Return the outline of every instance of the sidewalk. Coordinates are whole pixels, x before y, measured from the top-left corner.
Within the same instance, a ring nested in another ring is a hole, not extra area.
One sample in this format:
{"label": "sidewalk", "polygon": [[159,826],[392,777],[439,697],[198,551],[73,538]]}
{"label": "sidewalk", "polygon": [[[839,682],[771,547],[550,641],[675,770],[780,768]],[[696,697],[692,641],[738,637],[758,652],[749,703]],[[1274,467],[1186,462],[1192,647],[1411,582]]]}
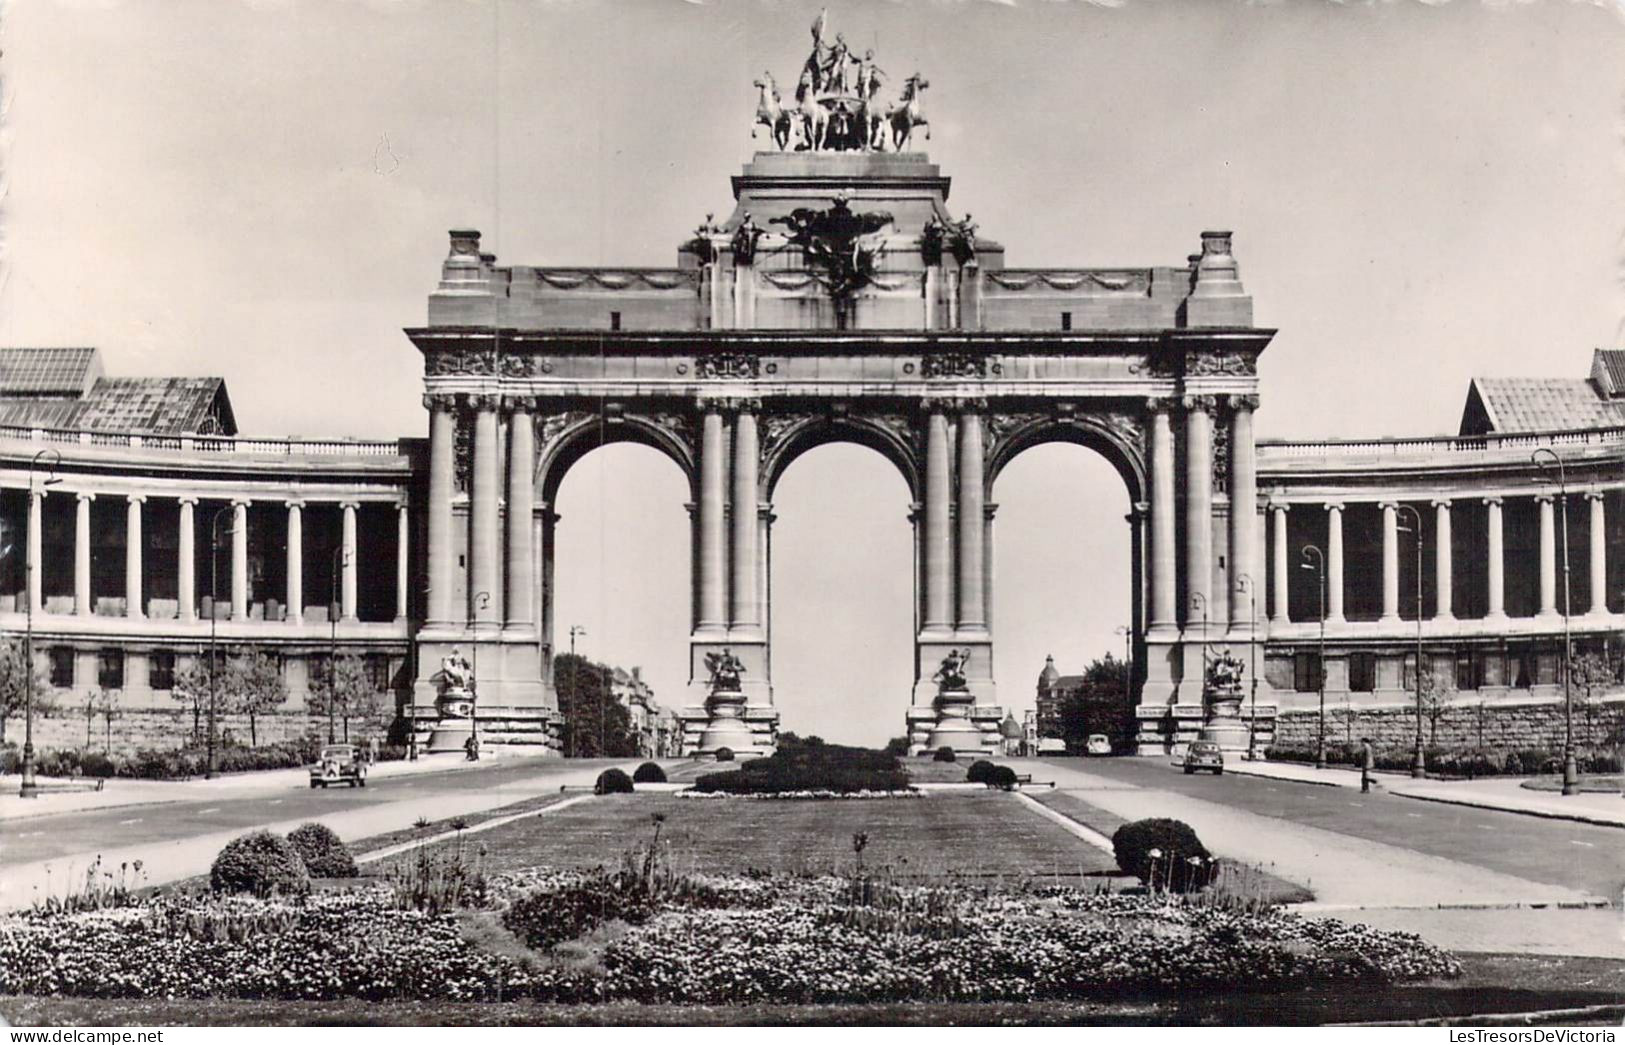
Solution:
{"label": "sidewalk", "polygon": [[[102,790],[54,791],[52,785],[85,785],[93,780],[40,777],[42,788],[37,798],[23,799],[17,794],[21,779],[15,774],[0,776],[0,822],[67,813],[132,806],[214,799],[309,788],[307,767],[228,774],[210,780],[158,781],[110,777]],[[504,764],[546,760],[549,756],[505,752],[494,756],[488,755],[479,763],[469,763],[462,753],[424,754],[417,761],[401,760],[377,763],[368,770],[368,781],[470,769],[496,762]]]}
{"label": "sidewalk", "polygon": [[[1405,773],[1373,772],[1374,786],[1395,796],[1616,827],[1625,827],[1625,799],[1615,793],[1583,793],[1571,796],[1522,788],[1520,778],[1490,778],[1468,781],[1415,780]],[[1226,773],[1316,785],[1360,788],[1360,771],[1347,767],[1329,767],[1322,769],[1296,763],[1238,760],[1225,764]]]}

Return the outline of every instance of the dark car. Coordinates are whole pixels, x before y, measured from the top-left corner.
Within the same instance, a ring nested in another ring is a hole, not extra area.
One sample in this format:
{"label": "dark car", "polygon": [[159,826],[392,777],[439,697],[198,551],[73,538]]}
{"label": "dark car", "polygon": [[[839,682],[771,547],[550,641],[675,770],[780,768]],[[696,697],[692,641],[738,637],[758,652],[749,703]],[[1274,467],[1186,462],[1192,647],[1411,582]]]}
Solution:
{"label": "dark car", "polygon": [[365,787],[367,767],[357,747],[349,744],[333,744],[322,747],[317,763],[309,768],[310,787],[314,789],[319,787],[324,789],[335,784],[346,784],[352,787]]}
{"label": "dark car", "polygon": [[1188,746],[1183,765],[1184,771],[1187,775],[1195,773],[1198,769],[1211,771],[1218,775],[1223,774],[1224,760],[1221,748],[1215,741],[1195,741]]}

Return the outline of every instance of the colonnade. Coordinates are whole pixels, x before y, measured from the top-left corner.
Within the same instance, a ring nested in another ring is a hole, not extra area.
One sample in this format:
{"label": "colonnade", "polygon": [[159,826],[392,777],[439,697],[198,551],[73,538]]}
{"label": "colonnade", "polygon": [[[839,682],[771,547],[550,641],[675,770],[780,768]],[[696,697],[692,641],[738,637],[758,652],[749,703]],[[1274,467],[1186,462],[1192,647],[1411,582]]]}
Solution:
{"label": "colonnade", "polygon": [[[145,508],[150,498],[163,494],[118,494],[126,503],[126,522],[124,594],[126,618],[139,619],[148,616],[144,591],[144,556]],[[177,497],[178,511],[176,558],[178,617],[183,623],[197,620],[195,561],[195,512],[201,498],[190,494]],[[230,618],[245,621],[249,614],[248,559],[248,509],[255,501],[248,497],[234,497],[228,503],[231,575]],[[91,582],[92,549],[91,506],[99,494],[89,491],[77,491],[75,513],[73,570],[74,584],[73,615],[93,617]],[[308,501],[290,497],[282,502],[287,513],[286,567],[286,623],[303,623],[303,510]],[[358,499],[336,500],[342,511],[340,617],[347,622],[357,620]],[[403,619],[407,615],[409,586],[409,518],[405,499],[397,501],[396,616]],[[34,489],[28,503],[28,555],[33,562],[41,562],[45,490]],[[29,570],[27,598],[34,613],[43,613],[42,570]]]}
{"label": "colonnade", "polygon": [[[1534,498],[1538,506],[1538,619],[1552,619],[1562,615],[1558,587],[1560,506],[1554,493],[1540,493]],[[1431,567],[1434,573],[1434,598],[1428,619],[1445,622],[1457,619],[1453,598],[1454,570],[1452,524],[1452,506],[1469,498],[1438,498],[1428,501],[1435,517]],[[1603,490],[1588,490],[1577,494],[1587,502],[1589,605],[1569,607],[1573,614],[1607,615],[1607,541],[1605,496]],[[1485,621],[1506,621],[1503,496],[1473,497],[1486,507],[1486,540],[1484,570],[1487,592]],[[1382,576],[1380,624],[1397,624],[1400,620],[1400,501],[1389,499],[1376,502],[1382,510]],[[1344,502],[1324,502],[1329,524],[1326,545],[1326,617],[1328,624],[1346,623],[1345,601]],[[1268,505],[1273,520],[1272,623],[1287,623],[1289,578],[1287,515],[1290,504],[1274,501]],[[1414,522],[1421,522],[1420,508]]]}

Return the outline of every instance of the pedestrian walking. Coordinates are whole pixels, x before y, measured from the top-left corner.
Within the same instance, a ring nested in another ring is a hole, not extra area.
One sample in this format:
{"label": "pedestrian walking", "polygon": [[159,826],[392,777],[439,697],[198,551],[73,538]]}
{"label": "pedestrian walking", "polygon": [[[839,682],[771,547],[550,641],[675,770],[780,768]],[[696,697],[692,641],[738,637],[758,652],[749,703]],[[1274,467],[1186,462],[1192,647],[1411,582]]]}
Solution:
{"label": "pedestrian walking", "polygon": [[1362,793],[1369,793],[1372,785],[1372,773],[1375,767],[1374,762],[1374,752],[1372,744],[1369,738],[1362,738],[1361,783]]}

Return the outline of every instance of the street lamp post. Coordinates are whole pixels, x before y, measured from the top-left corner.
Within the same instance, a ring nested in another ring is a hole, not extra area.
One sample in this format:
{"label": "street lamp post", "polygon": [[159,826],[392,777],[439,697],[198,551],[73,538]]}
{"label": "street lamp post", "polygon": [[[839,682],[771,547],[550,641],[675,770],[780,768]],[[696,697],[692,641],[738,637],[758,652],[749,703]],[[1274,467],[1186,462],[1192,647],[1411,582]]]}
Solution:
{"label": "street lamp post", "polygon": [[1303,561],[1299,568],[1315,571],[1319,581],[1319,642],[1317,670],[1317,684],[1319,700],[1316,769],[1326,768],[1325,678],[1326,573],[1324,552],[1317,546],[1308,543],[1302,550]]}
{"label": "street lamp post", "polygon": [[1415,726],[1413,760],[1410,776],[1417,779],[1424,779],[1426,770],[1422,725],[1423,712],[1423,557],[1423,533],[1420,513],[1413,505],[1401,504],[1396,507],[1396,516],[1409,512],[1413,521],[1412,526],[1398,525],[1399,530],[1413,532],[1415,539],[1416,562],[1416,639],[1415,698]]}
{"label": "street lamp post", "polygon": [[1564,725],[1565,729],[1562,795],[1569,796],[1578,793],[1577,767],[1573,738],[1573,716],[1571,682],[1572,664],[1570,567],[1568,529],[1566,470],[1563,459],[1553,448],[1541,447],[1532,452],[1532,460],[1544,475],[1547,466],[1545,460],[1548,456],[1557,469],[1561,510],[1561,537],[1563,582],[1563,673]]}
{"label": "street lamp post", "polygon": [[[340,570],[350,560],[342,544],[333,549],[332,562],[330,573],[330,601],[328,607],[328,614],[330,626],[329,675],[329,691],[327,699],[328,743],[336,742],[334,717],[337,700],[336,679],[336,627],[342,608],[338,595]],[[347,719],[346,715],[346,741],[347,737]]]}
{"label": "street lamp post", "polygon": [[1250,626],[1248,639],[1251,681],[1250,686],[1250,710],[1248,726],[1248,741],[1247,760],[1256,760],[1256,727],[1258,679],[1257,672],[1257,645],[1256,636],[1258,621],[1256,610],[1256,593],[1255,584],[1250,574],[1242,573],[1237,576],[1236,585],[1238,591],[1247,593],[1249,600],[1249,620]]}
{"label": "street lamp post", "polygon": [[[586,629],[582,626],[572,624],[569,629],[570,651],[571,660],[570,667],[570,701],[573,709],[579,693],[577,666],[575,658],[576,654],[576,637],[586,635]],[[574,752],[574,737],[575,729],[567,716],[565,725],[567,746],[566,757],[572,757]]]}
{"label": "street lamp post", "polygon": [[[210,617],[209,664],[209,703],[207,721],[205,779],[213,779],[216,763],[217,668],[218,576],[218,556],[221,534],[219,524],[226,513],[234,511],[234,506],[228,504],[216,510],[212,516],[210,529],[211,575],[210,591],[211,595]],[[226,534],[235,535],[235,526],[227,527]]]}
{"label": "street lamp post", "polygon": [[[34,663],[32,647],[33,593],[33,575],[37,566],[32,555],[36,534],[28,533],[25,546],[25,593],[26,611],[23,667],[25,682],[25,740],[22,752],[20,798],[38,798],[38,788],[35,773],[34,751],[32,730],[33,720]],[[41,457],[48,455],[55,456],[50,471],[41,486],[48,487],[61,482],[54,474],[60,463],[61,453],[53,448],[46,448],[37,452],[29,463],[29,510],[32,523],[36,470]]]}
{"label": "street lamp post", "polygon": [[[470,689],[473,695],[470,705],[470,719],[471,737],[478,747],[478,711],[479,707],[478,672],[479,643],[477,639],[473,644],[473,656],[470,671]],[[479,612],[488,607],[492,597],[488,591],[480,591],[473,596],[473,604],[475,611],[475,618],[479,619]]]}
{"label": "street lamp post", "polygon": [[1128,704],[1132,698],[1134,667],[1132,642],[1134,632],[1131,625],[1119,625],[1114,629],[1115,633],[1123,637],[1125,650],[1124,665],[1124,703]]}

